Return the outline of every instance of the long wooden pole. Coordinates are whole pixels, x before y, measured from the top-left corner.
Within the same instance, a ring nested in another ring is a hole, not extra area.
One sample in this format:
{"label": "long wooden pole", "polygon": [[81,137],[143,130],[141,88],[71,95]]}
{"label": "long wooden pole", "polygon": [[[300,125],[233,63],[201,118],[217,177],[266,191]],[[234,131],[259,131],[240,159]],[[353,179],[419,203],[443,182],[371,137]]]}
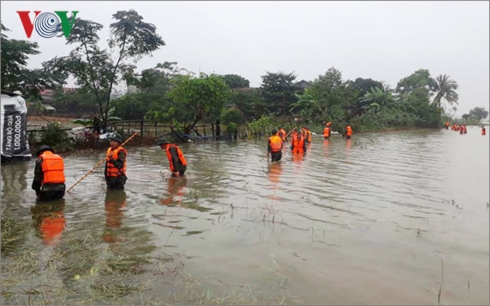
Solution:
{"label": "long wooden pole", "polygon": [[[92,173],[105,161],[106,161],[106,156],[105,158],[101,160],[98,164],[95,165],[93,169],[88,172],[79,180],[72,186],[67,190],[67,194],[68,193],[79,183],[85,178]],[[139,133],[136,132],[131,136],[124,142],[119,146],[121,147],[123,146],[128,142]]]}

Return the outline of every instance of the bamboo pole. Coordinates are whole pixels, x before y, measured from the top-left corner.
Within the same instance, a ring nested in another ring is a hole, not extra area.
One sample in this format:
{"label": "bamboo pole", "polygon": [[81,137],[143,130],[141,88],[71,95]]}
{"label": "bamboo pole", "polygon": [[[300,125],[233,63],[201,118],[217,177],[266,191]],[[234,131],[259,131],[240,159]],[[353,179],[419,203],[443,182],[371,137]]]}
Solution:
{"label": "bamboo pole", "polygon": [[[93,169],[88,172],[79,180],[67,190],[67,194],[68,193],[79,183],[85,178],[92,173],[105,161],[106,161],[106,156],[105,158],[101,160],[98,164],[95,165]],[[120,145],[120,147],[124,146],[127,143],[135,136],[139,133],[136,132],[131,136],[124,142]]]}

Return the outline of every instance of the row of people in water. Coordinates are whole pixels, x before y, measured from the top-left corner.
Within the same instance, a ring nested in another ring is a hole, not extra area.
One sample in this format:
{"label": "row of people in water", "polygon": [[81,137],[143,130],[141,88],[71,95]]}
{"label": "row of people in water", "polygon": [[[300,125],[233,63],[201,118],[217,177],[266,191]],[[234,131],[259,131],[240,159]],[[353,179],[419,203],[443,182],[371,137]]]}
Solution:
{"label": "row of people in water", "polygon": [[[38,149],[32,188],[36,191],[37,200],[40,204],[47,202],[51,205],[35,205],[32,209],[33,222],[38,234],[42,238],[44,245],[53,245],[57,244],[66,225],[65,217],[63,213],[65,189],[64,159],[53,151],[51,147],[44,145]],[[107,213],[106,229],[103,236],[104,241],[110,243],[116,241],[114,230],[120,226],[123,214],[122,210],[126,205],[126,195],[123,189],[127,179],[126,174],[126,163],[127,151],[122,146],[122,137],[118,134],[113,134],[110,138],[110,147],[107,151],[105,160],[106,164],[104,174],[108,191],[106,195],[105,206]],[[168,180],[169,197],[159,201],[166,206],[171,204],[177,189],[177,195],[183,196],[182,192],[186,182],[185,174],[187,162],[180,148],[165,139],[161,139],[156,142],[166,153],[172,175]]]}
{"label": "row of people in water", "polygon": [[[53,148],[46,145],[42,145],[37,152],[37,160],[35,165],[34,176],[32,184],[32,189],[36,191],[38,201],[44,202],[63,198],[66,190],[64,168],[64,161],[62,157],[54,152]],[[106,153],[104,175],[107,186],[107,189],[123,190],[127,180],[126,171],[126,166],[127,150],[121,146],[122,142],[122,138],[117,132],[109,137],[110,145]],[[165,151],[173,177],[184,176],[187,168],[187,162],[181,149],[176,145],[171,143],[165,139],[160,139],[157,142],[161,149]]]}
{"label": "row of people in water", "polygon": [[[459,132],[461,134],[467,134],[467,126],[464,124],[459,125],[457,124],[449,124],[451,123],[447,121],[446,120],[445,125],[446,130],[449,130],[449,128],[453,131]],[[481,135],[486,135],[486,130],[485,126],[482,126],[481,129]]]}
{"label": "row of people in water", "polygon": [[[289,134],[285,131],[283,127],[279,127],[279,130],[274,130],[271,132],[272,136],[268,139],[267,150],[268,154],[271,158],[272,161],[278,161],[282,159],[282,152],[288,142],[287,138]],[[291,130],[291,143],[290,148],[292,153],[304,153],[308,150],[306,144],[312,142],[312,133],[306,125],[300,130],[296,128]],[[323,135],[325,140],[329,140],[332,134],[332,122],[327,122],[324,128]],[[347,123],[342,134],[347,139],[351,139],[353,131],[352,127]]]}

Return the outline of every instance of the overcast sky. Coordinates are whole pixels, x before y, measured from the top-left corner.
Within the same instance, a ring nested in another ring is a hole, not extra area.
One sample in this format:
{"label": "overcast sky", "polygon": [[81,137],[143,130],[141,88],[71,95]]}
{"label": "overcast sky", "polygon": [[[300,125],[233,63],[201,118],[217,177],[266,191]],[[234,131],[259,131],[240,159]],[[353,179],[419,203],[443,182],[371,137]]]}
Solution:
{"label": "overcast sky", "polygon": [[[440,74],[447,74],[461,86],[458,90],[460,101],[457,114],[461,115],[476,106],[489,107],[489,2],[350,2],[234,2],[129,2],[73,1],[41,2],[5,2],[1,1],[1,21],[12,31],[7,33],[10,38],[27,39],[19,17],[16,11],[21,10],[39,11],[78,10],[78,17],[95,21],[105,26],[100,35],[104,44],[109,37],[109,25],[112,21],[112,14],[119,10],[135,9],[146,21],[155,25],[166,44],[151,57],[147,57],[138,62],[139,70],[154,67],[158,62],[175,61],[181,67],[196,72],[240,75],[248,79],[253,87],[258,87],[265,72],[294,72],[299,80],[313,80],[332,66],[342,71],[345,80],[359,77],[385,81],[394,88],[400,79],[419,69],[428,69],[434,78]],[[66,56],[73,47],[65,45],[65,38],[42,38],[34,31],[30,39],[39,43],[41,53],[29,59],[30,68],[40,68],[42,62],[57,56]]]}

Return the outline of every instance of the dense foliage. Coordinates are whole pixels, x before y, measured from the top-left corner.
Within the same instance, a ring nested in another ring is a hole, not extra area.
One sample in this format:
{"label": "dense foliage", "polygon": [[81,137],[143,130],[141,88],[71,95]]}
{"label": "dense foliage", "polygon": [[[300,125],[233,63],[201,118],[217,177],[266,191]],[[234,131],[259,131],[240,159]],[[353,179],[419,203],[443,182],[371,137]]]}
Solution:
{"label": "dense foliage", "polygon": [[[237,74],[216,75],[196,74],[178,66],[176,62],[159,63],[152,68],[137,73],[135,63],[144,56],[150,56],[165,44],[154,25],[147,23],[135,10],[119,11],[112,16],[115,22],[110,25],[110,51],[101,49],[99,34],[103,27],[100,23],[77,18],[71,34],[66,43],[76,45],[71,54],[44,62],[42,69],[30,70],[26,68],[28,56],[39,53],[37,44],[10,39],[3,33],[9,30],[2,25],[2,83],[5,89],[22,90],[30,100],[40,100],[38,93],[40,88],[53,88],[55,93],[53,103],[58,112],[91,116],[97,114],[107,121],[110,115],[125,119],[149,119],[173,124],[188,134],[198,122],[214,123],[219,119],[225,127],[234,130],[244,128],[253,133],[263,133],[280,125],[288,127],[307,125],[321,129],[326,121],[332,121],[334,130],[341,130],[346,123],[350,123],[355,131],[364,131],[395,128],[417,127],[432,128],[440,127],[444,121],[453,119],[459,97],[457,93],[458,83],[445,74],[433,78],[428,70],[420,69],[401,79],[393,89],[384,82],[368,78],[344,79],[341,71],[332,66],[312,81],[297,81],[295,73],[267,72],[262,77],[262,84],[257,88],[251,88],[249,80]],[[465,122],[476,123],[488,117],[488,111],[481,107],[476,107],[462,117]],[[120,82],[125,82],[135,90],[117,99],[111,99],[112,88]],[[79,89],[73,92],[64,92],[62,88],[69,76],[73,76]]]}

